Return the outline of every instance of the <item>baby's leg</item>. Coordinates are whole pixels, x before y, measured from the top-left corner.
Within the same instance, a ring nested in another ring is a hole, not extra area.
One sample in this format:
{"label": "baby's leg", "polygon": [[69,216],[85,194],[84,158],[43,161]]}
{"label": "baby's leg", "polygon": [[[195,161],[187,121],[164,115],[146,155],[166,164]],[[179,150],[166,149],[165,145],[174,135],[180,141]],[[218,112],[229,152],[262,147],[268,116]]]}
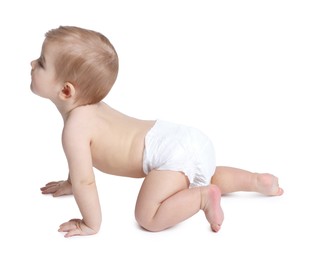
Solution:
{"label": "baby's leg", "polygon": [[249,191],[258,192],[262,194],[267,195],[277,196],[283,194],[283,189],[279,187],[278,180],[276,176],[266,173],[261,174],[255,173],[240,169],[229,167],[220,166],[216,168],[215,172],[211,180],[211,183],[217,185],[220,189],[222,194],[240,191]]}
{"label": "baby's leg", "polygon": [[161,231],[177,224],[187,219],[195,214],[201,209],[204,211],[207,219],[211,225],[213,231],[217,232],[219,230],[223,220],[223,213],[220,204],[220,189],[214,185],[202,187],[189,188],[189,182],[186,176],[180,172],[168,171],[160,171],[154,170],[148,174],[144,181],[138,196],[135,211],[136,220],[144,228],[151,231]]}

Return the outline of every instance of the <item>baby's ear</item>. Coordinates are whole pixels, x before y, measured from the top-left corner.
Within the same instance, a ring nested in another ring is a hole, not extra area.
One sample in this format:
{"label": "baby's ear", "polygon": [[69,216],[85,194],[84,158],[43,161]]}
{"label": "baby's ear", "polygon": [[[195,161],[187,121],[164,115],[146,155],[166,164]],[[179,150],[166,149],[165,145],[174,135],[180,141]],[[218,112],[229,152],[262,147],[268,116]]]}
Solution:
{"label": "baby's ear", "polygon": [[59,94],[59,96],[62,100],[66,100],[74,96],[76,91],[75,88],[72,83],[68,82],[65,82]]}

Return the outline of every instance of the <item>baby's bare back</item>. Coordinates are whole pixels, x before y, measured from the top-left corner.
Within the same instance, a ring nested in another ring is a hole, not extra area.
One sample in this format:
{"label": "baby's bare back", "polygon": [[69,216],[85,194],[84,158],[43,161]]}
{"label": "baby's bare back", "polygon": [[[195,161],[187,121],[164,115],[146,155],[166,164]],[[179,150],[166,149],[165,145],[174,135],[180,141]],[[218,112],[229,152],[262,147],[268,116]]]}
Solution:
{"label": "baby's bare back", "polygon": [[103,172],[116,175],[138,178],[145,176],[142,167],[144,144],[145,137],[147,133],[154,125],[155,121],[141,120],[130,117],[115,110],[103,102],[98,104],[89,106],[86,108],[89,119],[88,122],[91,126],[92,131],[91,136],[91,150],[93,162],[93,166]]}

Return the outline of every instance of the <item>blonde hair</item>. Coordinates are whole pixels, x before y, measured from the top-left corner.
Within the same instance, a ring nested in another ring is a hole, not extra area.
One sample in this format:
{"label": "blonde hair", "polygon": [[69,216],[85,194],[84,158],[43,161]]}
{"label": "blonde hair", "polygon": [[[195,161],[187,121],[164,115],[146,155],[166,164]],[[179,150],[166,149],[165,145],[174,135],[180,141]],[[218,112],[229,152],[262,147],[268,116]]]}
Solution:
{"label": "blonde hair", "polygon": [[73,84],[78,94],[76,101],[78,101],[83,104],[93,104],[99,102],[108,94],[116,80],[119,66],[118,57],[116,52],[113,46],[105,36],[98,32],[77,27],[71,26],[59,26],[61,27],[49,31],[45,34],[47,43],[52,42],[56,43],[57,48],[55,60],[55,68],[58,81],[59,80]]}

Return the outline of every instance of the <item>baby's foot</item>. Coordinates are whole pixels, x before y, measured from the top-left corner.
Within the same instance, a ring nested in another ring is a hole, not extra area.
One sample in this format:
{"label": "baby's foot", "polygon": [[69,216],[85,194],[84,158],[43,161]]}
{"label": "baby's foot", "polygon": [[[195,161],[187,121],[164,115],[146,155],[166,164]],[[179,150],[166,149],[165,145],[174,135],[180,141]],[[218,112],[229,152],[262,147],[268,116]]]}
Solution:
{"label": "baby's foot", "polygon": [[265,195],[274,196],[279,196],[283,194],[283,189],[279,187],[278,180],[279,179],[275,176],[271,174],[265,173],[261,174],[257,174],[257,180],[256,184],[257,188],[257,191]]}
{"label": "baby's foot", "polygon": [[221,193],[219,188],[215,185],[208,185],[210,186],[203,187],[202,190],[202,197],[201,208],[204,212],[207,219],[211,226],[211,228],[214,232],[218,232],[220,230],[222,222],[223,222],[224,216],[222,209],[220,205]]}

